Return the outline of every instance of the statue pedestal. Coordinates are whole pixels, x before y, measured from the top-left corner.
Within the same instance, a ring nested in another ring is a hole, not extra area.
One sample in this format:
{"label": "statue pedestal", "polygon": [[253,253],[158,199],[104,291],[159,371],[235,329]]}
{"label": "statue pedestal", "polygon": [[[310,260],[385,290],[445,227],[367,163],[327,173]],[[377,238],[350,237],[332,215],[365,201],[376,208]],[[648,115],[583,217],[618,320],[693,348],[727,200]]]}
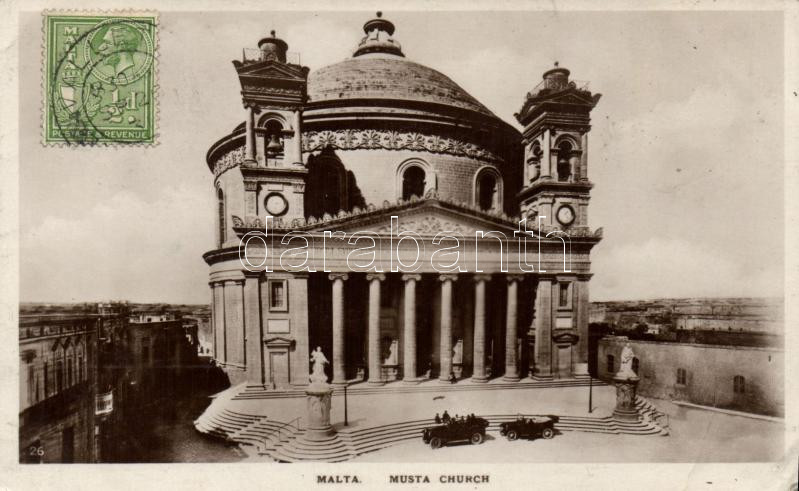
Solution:
{"label": "statue pedestal", "polygon": [[614,419],[626,421],[637,421],[639,416],[635,406],[637,387],[640,379],[636,376],[630,376],[617,374],[613,379],[616,386],[616,407],[613,413]]}
{"label": "statue pedestal", "polygon": [[313,382],[306,390],[307,398],[307,428],[304,435],[304,439],[314,441],[327,440],[334,432],[333,428],[330,422],[331,400],[333,389],[326,383]]}

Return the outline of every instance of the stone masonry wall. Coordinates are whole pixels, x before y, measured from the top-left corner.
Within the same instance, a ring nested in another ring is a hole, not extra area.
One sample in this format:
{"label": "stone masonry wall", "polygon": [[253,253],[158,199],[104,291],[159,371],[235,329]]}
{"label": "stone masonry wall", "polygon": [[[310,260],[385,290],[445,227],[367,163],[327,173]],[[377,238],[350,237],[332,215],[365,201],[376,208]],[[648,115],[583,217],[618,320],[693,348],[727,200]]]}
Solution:
{"label": "stone masonry wall", "polygon": [[[635,357],[639,359],[639,393],[643,396],[686,401],[704,405],[779,416],[784,415],[784,351],[780,349],[641,341],[629,341]],[[607,355],[614,356],[614,371],[619,370],[620,354],[624,343],[628,341],[626,337],[607,336],[599,341],[598,352],[598,377],[609,382],[614,374],[608,370]],[[746,380],[744,393],[734,393],[734,376],[742,376]],[[686,373],[685,384],[677,384],[677,369],[683,369]]]}

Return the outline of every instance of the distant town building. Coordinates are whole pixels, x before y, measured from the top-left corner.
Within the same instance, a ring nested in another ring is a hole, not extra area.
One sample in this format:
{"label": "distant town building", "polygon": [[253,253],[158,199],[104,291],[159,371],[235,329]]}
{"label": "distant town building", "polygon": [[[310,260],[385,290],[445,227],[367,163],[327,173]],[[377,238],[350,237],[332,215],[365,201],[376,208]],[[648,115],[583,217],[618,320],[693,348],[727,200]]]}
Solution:
{"label": "distant town building", "polygon": [[712,298],[710,299],[664,299],[652,301],[595,302],[591,304],[589,317],[591,323],[606,323],[617,329],[631,329],[642,322],[648,325],[656,324],[662,326],[661,332],[677,330],[721,331],[759,333],[777,336],[783,336],[784,320],[782,299],[760,298]]}

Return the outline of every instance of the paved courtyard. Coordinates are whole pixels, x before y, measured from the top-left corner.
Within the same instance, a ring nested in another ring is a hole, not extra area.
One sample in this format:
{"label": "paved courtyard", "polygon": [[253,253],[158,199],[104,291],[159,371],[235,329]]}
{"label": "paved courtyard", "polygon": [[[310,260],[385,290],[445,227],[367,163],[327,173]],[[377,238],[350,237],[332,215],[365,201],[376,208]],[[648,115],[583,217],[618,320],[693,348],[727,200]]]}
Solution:
{"label": "paved courtyard", "polygon": [[404,443],[379,451],[358,456],[350,462],[486,462],[509,463],[522,462],[559,463],[650,462],[760,462],[781,460],[783,452],[783,424],[697,409],[682,408],[666,401],[651,400],[658,408],[670,415],[670,436],[613,435],[581,432],[564,432],[551,440],[518,441],[510,442],[496,433],[490,434],[485,443],[479,446],[463,445],[445,447],[434,451],[420,440]]}
{"label": "paved courtyard", "polygon": [[[509,442],[492,431],[483,446],[455,445],[434,451],[422,443],[421,438],[357,457],[352,462],[676,462],[759,462],[780,460],[783,450],[784,423],[749,418],[700,409],[681,407],[664,400],[651,400],[660,411],[667,414],[671,433],[668,437],[606,434],[570,431],[562,433],[551,440]],[[452,414],[511,414],[516,413],[603,417],[611,415],[615,400],[615,389],[610,386],[594,386],[593,391],[594,412],[588,414],[588,387],[576,387],[514,390],[452,391],[412,393],[391,393],[387,388],[379,394],[348,394],[348,427],[343,427],[344,411],[344,395],[333,396],[331,420],[340,431],[429,417],[447,410]],[[267,414],[270,418],[285,421],[305,414],[305,401],[302,397],[254,401],[236,401],[237,410]]]}

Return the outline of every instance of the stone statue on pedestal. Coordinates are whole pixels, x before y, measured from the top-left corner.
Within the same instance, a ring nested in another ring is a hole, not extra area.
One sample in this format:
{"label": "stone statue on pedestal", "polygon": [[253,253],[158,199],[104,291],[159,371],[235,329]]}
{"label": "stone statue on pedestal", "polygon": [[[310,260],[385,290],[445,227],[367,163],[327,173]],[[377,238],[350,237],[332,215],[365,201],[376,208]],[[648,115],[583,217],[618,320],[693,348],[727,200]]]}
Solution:
{"label": "stone statue on pedestal", "polygon": [[312,372],[310,378],[311,383],[316,384],[327,384],[327,376],[324,370],[324,365],[329,362],[321,350],[321,349],[318,345],[311,355],[311,361],[313,364]]}
{"label": "stone statue on pedestal", "polygon": [[637,421],[639,416],[636,406],[636,395],[639,378],[632,368],[633,361],[635,356],[628,341],[624,346],[621,352],[621,365],[619,370],[613,378],[616,388],[616,407],[613,414],[615,419],[630,421]]}
{"label": "stone statue on pedestal", "polygon": [[306,390],[307,400],[306,411],[307,429],[303,436],[304,440],[319,441],[328,439],[334,432],[330,421],[331,397],[333,390],[327,382],[324,365],[329,362],[318,346],[312,353],[310,359],[313,364],[312,372],[309,378],[311,382]]}
{"label": "stone statue on pedestal", "polygon": [[635,357],[629,343],[626,343],[621,352],[621,357],[620,355],[621,362],[620,369],[616,375],[616,377],[621,378],[638,378],[634,371],[632,367],[634,357]]}

